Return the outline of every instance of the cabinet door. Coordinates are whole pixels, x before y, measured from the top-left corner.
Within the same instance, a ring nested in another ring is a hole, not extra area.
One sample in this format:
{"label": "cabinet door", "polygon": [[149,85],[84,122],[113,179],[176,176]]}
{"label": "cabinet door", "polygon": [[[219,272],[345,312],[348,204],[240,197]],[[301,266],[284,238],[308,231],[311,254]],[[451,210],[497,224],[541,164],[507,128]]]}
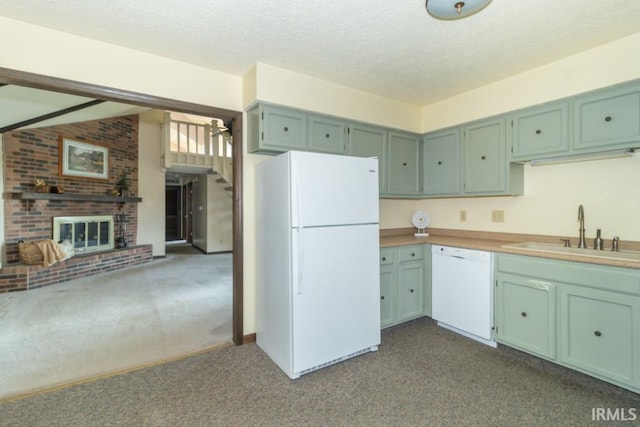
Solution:
{"label": "cabinet door", "polygon": [[555,360],[556,324],[555,284],[515,276],[499,275],[496,299],[497,338],[499,342],[511,345],[532,353]]}
{"label": "cabinet door", "polygon": [[346,127],[345,122],[321,116],[309,116],[309,151],[339,154],[345,154],[346,150]]}
{"label": "cabinet door", "polygon": [[388,192],[393,195],[419,195],[419,171],[418,167],[419,151],[419,137],[415,135],[393,132],[389,132],[388,161],[388,171],[389,175],[388,188]]}
{"label": "cabinet door", "polygon": [[262,124],[261,141],[260,145],[262,149],[276,151],[303,150],[307,149],[307,117],[302,113],[283,108],[268,106],[262,106],[261,118]]}
{"label": "cabinet door", "polygon": [[574,148],[578,151],[594,149],[623,147],[640,141],[640,89],[634,86],[612,90],[609,90],[576,98],[573,104],[574,112],[575,141]]}
{"label": "cabinet door", "polygon": [[561,350],[560,357],[563,362],[578,369],[613,380],[636,386],[640,386],[640,346],[637,329],[640,324],[640,297],[567,285],[560,288],[560,319],[561,325],[560,340]]}
{"label": "cabinet door", "polygon": [[422,316],[424,314],[423,303],[423,294],[424,270],[422,262],[405,262],[398,264],[397,272],[398,288],[398,320],[403,321]]}
{"label": "cabinet door", "polygon": [[499,118],[480,122],[464,127],[464,156],[465,160],[464,179],[466,193],[498,193],[506,191],[506,148],[504,126],[504,118]]}
{"label": "cabinet door", "polygon": [[554,155],[568,154],[569,147],[568,103],[564,102],[525,110],[514,114],[511,119],[511,140],[512,144],[511,151],[511,157],[515,160],[529,160]]}
{"label": "cabinet door", "polygon": [[387,133],[384,129],[371,126],[356,124],[351,124],[348,129],[349,141],[349,151],[350,155],[360,157],[377,157],[379,162],[379,187],[380,193],[387,193],[387,169],[386,164],[387,142]]}
{"label": "cabinet door", "polygon": [[382,265],[380,268],[380,316],[381,328],[382,328],[392,325],[396,319],[395,308],[397,305],[397,292],[394,292],[396,289],[394,285],[395,279],[395,269],[393,265]]}
{"label": "cabinet door", "polygon": [[423,177],[422,184],[422,192],[426,195],[451,195],[460,193],[460,138],[458,129],[454,129],[449,131],[425,136],[423,141],[422,160]]}

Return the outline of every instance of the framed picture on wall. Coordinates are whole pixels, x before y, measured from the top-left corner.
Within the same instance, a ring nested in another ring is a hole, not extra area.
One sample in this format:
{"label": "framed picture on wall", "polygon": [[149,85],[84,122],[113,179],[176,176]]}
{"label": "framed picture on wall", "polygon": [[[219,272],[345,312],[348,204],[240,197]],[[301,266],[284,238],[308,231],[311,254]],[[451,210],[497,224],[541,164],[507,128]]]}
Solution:
{"label": "framed picture on wall", "polygon": [[90,143],[77,141],[61,137],[59,137],[59,168],[61,176],[80,177],[99,179],[108,179],[109,163],[109,149],[101,145]]}

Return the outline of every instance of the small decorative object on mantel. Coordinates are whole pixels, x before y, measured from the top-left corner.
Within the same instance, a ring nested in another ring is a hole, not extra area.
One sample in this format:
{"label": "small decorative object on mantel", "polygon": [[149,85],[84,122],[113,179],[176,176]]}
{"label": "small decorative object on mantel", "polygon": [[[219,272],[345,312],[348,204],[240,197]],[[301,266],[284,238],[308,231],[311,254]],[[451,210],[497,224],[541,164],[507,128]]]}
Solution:
{"label": "small decorative object on mantel", "polygon": [[52,186],[49,188],[49,192],[53,194],[63,194],[64,192],[64,188],[60,186]]}
{"label": "small decorative object on mantel", "polygon": [[416,237],[427,237],[430,235],[425,231],[430,222],[430,215],[423,211],[416,211],[412,217],[412,223],[419,231],[413,235]]}
{"label": "small decorative object on mantel", "polygon": [[44,180],[40,179],[35,179],[34,184],[35,190],[36,192],[45,193],[49,191],[49,188],[47,184]]}
{"label": "small decorative object on mantel", "polygon": [[118,190],[118,195],[124,197],[128,197],[129,193],[129,182],[127,172],[123,173],[119,179],[116,184],[117,192]]}

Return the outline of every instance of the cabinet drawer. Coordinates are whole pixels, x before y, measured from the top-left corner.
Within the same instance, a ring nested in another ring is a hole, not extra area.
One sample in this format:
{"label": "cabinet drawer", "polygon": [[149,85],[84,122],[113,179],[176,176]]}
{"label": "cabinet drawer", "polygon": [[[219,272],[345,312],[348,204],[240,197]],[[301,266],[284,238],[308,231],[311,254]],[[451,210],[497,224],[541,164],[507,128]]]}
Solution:
{"label": "cabinet drawer", "polygon": [[629,89],[625,91],[621,90],[577,99],[574,104],[574,117],[576,137],[574,149],[579,150],[595,148],[620,147],[640,141],[640,89]]}
{"label": "cabinet drawer", "polygon": [[394,248],[382,248],[380,251],[380,264],[383,265],[389,265],[394,263],[395,261],[395,252]]}
{"label": "cabinet drawer", "polygon": [[397,249],[398,257],[398,261],[400,262],[416,260],[422,260],[424,255],[423,254],[423,246],[409,246],[407,247],[400,247]]}

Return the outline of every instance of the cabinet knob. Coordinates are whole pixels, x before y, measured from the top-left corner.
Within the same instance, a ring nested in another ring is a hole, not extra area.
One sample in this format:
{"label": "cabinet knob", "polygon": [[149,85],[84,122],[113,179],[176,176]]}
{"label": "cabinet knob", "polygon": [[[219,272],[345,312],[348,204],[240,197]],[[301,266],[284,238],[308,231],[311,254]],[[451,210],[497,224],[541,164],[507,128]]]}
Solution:
{"label": "cabinet knob", "polygon": [[482,155],[484,156],[481,156],[481,159],[484,160],[486,159],[486,156]]}
{"label": "cabinet knob", "polygon": [[382,261],[386,261],[386,257],[382,257]]}
{"label": "cabinet knob", "polygon": [[414,257],[415,257],[415,253],[411,253],[411,256]]}
{"label": "cabinet knob", "polygon": [[535,133],[539,135],[540,133],[541,135],[542,131],[538,129],[538,130],[535,131]]}
{"label": "cabinet knob", "polygon": [[596,330],[594,333],[595,336],[600,337],[602,335],[601,331]]}
{"label": "cabinet knob", "polygon": [[521,315],[523,317],[527,317],[527,313],[526,312],[522,312]]}
{"label": "cabinet knob", "polygon": [[386,298],[383,296],[381,296],[381,300],[384,300]]}
{"label": "cabinet knob", "polygon": [[403,166],[407,166],[407,163],[405,162],[404,161]]}
{"label": "cabinet knob", "polygon": [[288,127],[285,126],[283,129],[286,133],[288,131]]}
{"label": "cabinet knob", "polygon": [[410,289],[410,292],[413,293],[414,293],[414,289]]}
{"label": "cabinet knob", "polygon": [[330,138],[330,134],[327,133],[325,136],[326,138]]}
{"label": "cabinet knob", "polygon": [[437,163],[438,165],[442,165],[442,161],[438,161]]}
{"label": "cabinet knob", "polygon": [[606,122],[610,122],[612,119],[612,117],[610,116],[606,116],[605,119]]}

